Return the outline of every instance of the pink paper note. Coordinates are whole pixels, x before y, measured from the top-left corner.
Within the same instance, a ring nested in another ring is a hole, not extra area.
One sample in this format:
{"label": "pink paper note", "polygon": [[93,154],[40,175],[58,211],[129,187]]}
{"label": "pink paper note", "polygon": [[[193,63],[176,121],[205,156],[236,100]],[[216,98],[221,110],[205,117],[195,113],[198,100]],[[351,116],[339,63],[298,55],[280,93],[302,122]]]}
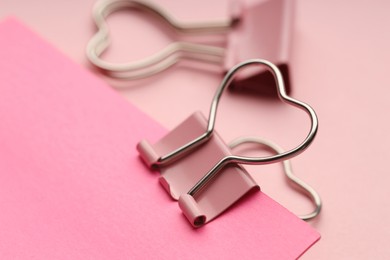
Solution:
{"label": "pink paper note", "polygon": [[48,44],[13,19],[8,19],[0,25],[0,161],[0,259],[213,259],[293,259],[298,257],[319,238],[319,234],[304,222],[262,193],[253,194],[214,221],[199,229],[193,229],[182,214],[176,202],[172,201],[159,184],[156,174],[148,171],[139,158],[135,148],[138,141],[143,138],[153,141],[162,136],[166,131],[160,126],[126,101],[90,73],[72,62]]}

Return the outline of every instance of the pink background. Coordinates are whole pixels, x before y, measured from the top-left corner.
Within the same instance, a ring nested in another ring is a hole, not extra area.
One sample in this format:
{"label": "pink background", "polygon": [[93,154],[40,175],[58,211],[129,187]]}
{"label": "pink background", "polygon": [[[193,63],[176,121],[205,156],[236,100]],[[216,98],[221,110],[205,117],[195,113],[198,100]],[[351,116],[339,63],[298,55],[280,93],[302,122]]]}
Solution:
{"label": "pink background", "polygon": [[[388,100],[390,80],[386,75],[390,58],[389,1],[334,1],[297,1],[291,65],[294,97],[307,102],[315,108],[320,120],[320,131],[313,145],[305,153],[293,160],[293,165],[297,175],[305,180],[318,190],[325,204],[320,218],[309,223],[322,234],[322,239],[301,258],[305,259],[381,259],[390,257],[390,249],[387,244],[390,237],[388,190],[389,177],[386,161],[390,154],[388,150],[390,125],[386,113],[390,108]],[[130,101],[168,128],[172,128],[196,109],[207,113],[211,99],[221,79],[220,73],[191,70],[184,66],[177,67],[151,79],[127,84],[127,88],[119,91]],[[258,135],[272,139],[287,149],[297,144],[304,136],[308,128],[307,117],[300,112],[274,101],[259,97],[226,93],[222,99],[217,121],[216,129],[227,141],[241,135]],[[90,13],[94,1],[35,1],[1,0],[0,5],[0,17],[15,15],[78,63],[88,66],[85,56],[85,46],[95,29]],[[131,16],[125,12],[109,18],[112,27],[113,43],[112,48],[107,54],[108,59],[115,60],[138,59],[164,46],[170,39],[157,28],[135,14]],[[310,204],[302,197],[289,190],[282,176],[280,166],[271,165],[262,167],[248,167],[265,192],[294,212],[302,213],[311,209]],[[225,1],[213,1],[211,5],[205,1],[165,1],[158,1],[179,20],[188,21],[216,19],[225,17],[227,10]]]}

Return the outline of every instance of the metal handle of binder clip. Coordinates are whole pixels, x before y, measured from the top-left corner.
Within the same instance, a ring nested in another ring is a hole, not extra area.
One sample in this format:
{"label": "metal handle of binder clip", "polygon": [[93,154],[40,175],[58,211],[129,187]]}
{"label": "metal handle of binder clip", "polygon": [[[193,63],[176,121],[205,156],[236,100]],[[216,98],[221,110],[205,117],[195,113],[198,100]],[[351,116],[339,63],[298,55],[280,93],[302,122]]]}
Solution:
{"label": "metal handle of binder clip", "polygon": [[177,41],[172,43],[153,55],[138,61],[123,63],[114,63],[103,60],[99,57],[109,45],[109,31],[105,18],[112,13],[125,8],[141,10],[156,16],[162,20],[169,26],[174,29],[177,33],[186,34],[226,33],[232,26],[235,21],[234,19],[218,22],[211,22],[199,24],[185,24],[177,22],[174,18],[158,7],[149,2],[138,0],[106,0],[102,1],[98,1],[94,7],[93,11],[93,15],[98,31],[88,43],[86,54],[91,63],[113,77],[121,79],[126,79],[130,80],[148,77],[167,69],[176,63],[181,59],[188,59],[220,64],[223,60],[224,52],[224,48],[201,44]]}
{"label": "metal handle of binder clip", "polygon": [[[307,221],[312,219],[319,215],[322,207],[322,202],[320,197],[316,190],[306,183],[300,179],[293,173],[292,166],[290,160],[285,160],[281,163],[283,163],[283,168],[285,175],[288,179],[290,181],[299,187],[303,191],[305,192],[315,206],[314,210],[311,212],[303,215],[299,215],[300,219]],[[236,139],[229,143],[229,148],[233,149],[243,144],[248,143],[259,144],[264,146],[270,149],[276,153],[283,153],[284,150],[278,145],[272,141],[257,137],[241,137]]]}
{"label": "metal handle of binder clip", "polygon": [[268,61],[260,59],[252,59],[241,63],[233,67],[226,75],[222,81],[212,101],[209,116],[207,130],[200,136],[166,155],[159,158],[158,165],[164,165],[184,155],[196,147],[207,141],[212,135],[214,128],[219,101],[223,92],[232,81],[235,74],[242,69],[248,66],[252,66],[257,65],[264,66],[270,71],[271,71],[276,81],[278,96],[283,102],[296,107],[304,111],[309,115],[311,122],[311,126],[308,134],[302,143],[301,143],[294,148],[274,155],[261,157],[249,157],[233,155],[224,157],[207,173],[200,179],[187,194],[194,195],[201,189],[225,166],[230,163],[247,164],[268,164],[283,161],[293,157],[301,153],[311,144],[315,137],[318,129],[318,119],[314,110],[307,104],[297,100],[287,95],[286,93],[282,75],[276,65]]}

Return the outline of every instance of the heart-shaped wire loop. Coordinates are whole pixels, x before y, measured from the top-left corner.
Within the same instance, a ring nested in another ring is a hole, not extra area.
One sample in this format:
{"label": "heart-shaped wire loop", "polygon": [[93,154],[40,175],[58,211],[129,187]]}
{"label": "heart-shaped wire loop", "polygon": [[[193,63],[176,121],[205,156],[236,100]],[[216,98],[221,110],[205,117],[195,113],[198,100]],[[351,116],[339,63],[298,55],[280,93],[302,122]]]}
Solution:
{"label": "heart-shaped wire loop", "polygon": [[309,133],[303,142],[294,148],[280,154],[263,157],[251,157],[237,156],[233,155],[222,159],[222,164],[231,163],[258,164],[266,164],[273,163],[285,160],[295,156],[304,151],[310,144],[313,140],[317,132],[318,126],[318,119],[314,110],[307,104],[297,100],[287,95],[281,73],[277,66],[268,61],[260,59],[252,59],[241,63],[233,67],[225,76],[216,92],[211,105],[209,116],[207,130],[202,135],[183,146],[163,156],[158,160],[157,164],[162,165],[166,164],[180,156],[188,152],[192,149],[206,141],[211,137],[214,129],[219,101],[223,92],[232,81],[235,74],[246,66],[257,65],[265,66],[273,75],[275,77],[278,96],[282,101],[286,103],[302,109],[310,116],[311,126]]}
{"label": "heart-shaped wire loop", "polygon": [[[309,185],[297,177],[293,172],[290,160],[283,160],[283,169],[286,176],[289,180],[296,185],[305,192],[315,206],[314,210],[312,212],[302,215],[298,215],[301,219],[306,221],[314,218],[319,215],[322,207],[322,202],[320,197],[318,193]],[[259,144],[264,146],[272,150],[276,153],[283,153],[284,151],[280,146],[275,143],[265,139],[257,137],[242,137],[236,139],[229,143],[229,148],[233,149],[241,145],[246,143]]]}
{"label": "heart-shaped wire loop", "polygon": [[145,1],[123,0],[106,0],[104,1],[98,1],[94,7],[93,11],[93,15],[98,31],[91,39],[88,44],[86,54],[90,62],[111,76],[117,78],[130,80],[148,77],[167,69],[182,59],[196,60],[205,62],[221,64],[223,60],[224,52],[224,48],[202,44],[179,41],[173,42],[168,45],[156,53],[146,58],[137,61],[124,63],[114,63],[106,61],[100,58],[101,55],[109,45],[109,30],[105,18],[113,12],[123,9],[135,9],[147,12],[158,17],[179,34],[192,34],[225,33],[231,29],[234,19],[220,22],[213,22],[198,24],[185,24],[177,22],[174,18],[161,9],[151,3]]}

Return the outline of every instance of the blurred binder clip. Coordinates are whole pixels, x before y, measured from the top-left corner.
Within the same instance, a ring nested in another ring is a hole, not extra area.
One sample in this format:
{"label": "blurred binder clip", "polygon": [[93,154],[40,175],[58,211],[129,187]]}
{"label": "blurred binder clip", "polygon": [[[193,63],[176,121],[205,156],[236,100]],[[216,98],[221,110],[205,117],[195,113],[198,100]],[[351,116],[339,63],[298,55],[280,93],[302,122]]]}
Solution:
{"label": "blurred binder clip", "polygon": [[[93,10],[93,16],[98,29],[97,33],[92,37],[87,46],[87,56],[90,62],[110,77],[130,80],[148,77],[165,70],[184,59],[216,64],[222,68],[222,74],[226,73],[233,65],[251,58],[257,57],[268,60],[277,65],[283,76],[286,86],[286,92],[290,93],[290,81],[288,65],[290,48],[294,4],[293,0],[245,0],[231,2],[231,8],[230,17],[224,21],[194,24],[180,23],[162,9],[151,2],[139,0],[103,0],[96,3]],[[226,42],[224,47],[181,41],[173,42],[152,56],[137,61],[125,63],[114,63],[103,60],[101,56],[109,44],[109,30],[105,18],[112,13],[125,8],[136,9],[156,16],[172,28],[179,35],[200,35],[225,34]],[[231,84],[230,89],[251,89],[267,94],[276,94],[273,76],[269,71],[258,68],[239,74]],[[259,81],[263,84],[263,89],[255,88]]]}
{"label": "blurred binder clip", "polygon": [[[194,227],[199,227],[215,218],[252,190],[259,190],[258,186],[241,164],[268,164],[287,160],[303,152],[312,142],[317,132],[318,120],[314,111],[310,106],[287,95],[281,73],[277,66],[266,60],[255,59],[243,62],[233,67],[225,76],[212,101],[208,120],[199,112],[195,113],[155,144],[150,144],[147,140],[142,140],[137,147],[141,157],[148,167],[161,171],[160,182],[173,199],[178,200],[183,213]],[[304,111],[309,115],[311,126],[309,132],[304,141],[291,150],[283,151],[278,147],[270,142],[265,142],[260,139],[248,138],[239,140],[227,145],[214,130],[218,103],[223,92],[231,83],[235,75],[245,67],[264,67],[273,74],[279,99]],[[264,157],[249,157],[233,155],[232,148],[247,142],[261,143],[274,150],[276,154]],[[321,201],[317,193],[309,186],[294,176],[288,163],[285,162],[286,175],[308,193],[316,207],[314,212],[302,217],[304,219],[310,219],[318,215],[321,208]]]}

